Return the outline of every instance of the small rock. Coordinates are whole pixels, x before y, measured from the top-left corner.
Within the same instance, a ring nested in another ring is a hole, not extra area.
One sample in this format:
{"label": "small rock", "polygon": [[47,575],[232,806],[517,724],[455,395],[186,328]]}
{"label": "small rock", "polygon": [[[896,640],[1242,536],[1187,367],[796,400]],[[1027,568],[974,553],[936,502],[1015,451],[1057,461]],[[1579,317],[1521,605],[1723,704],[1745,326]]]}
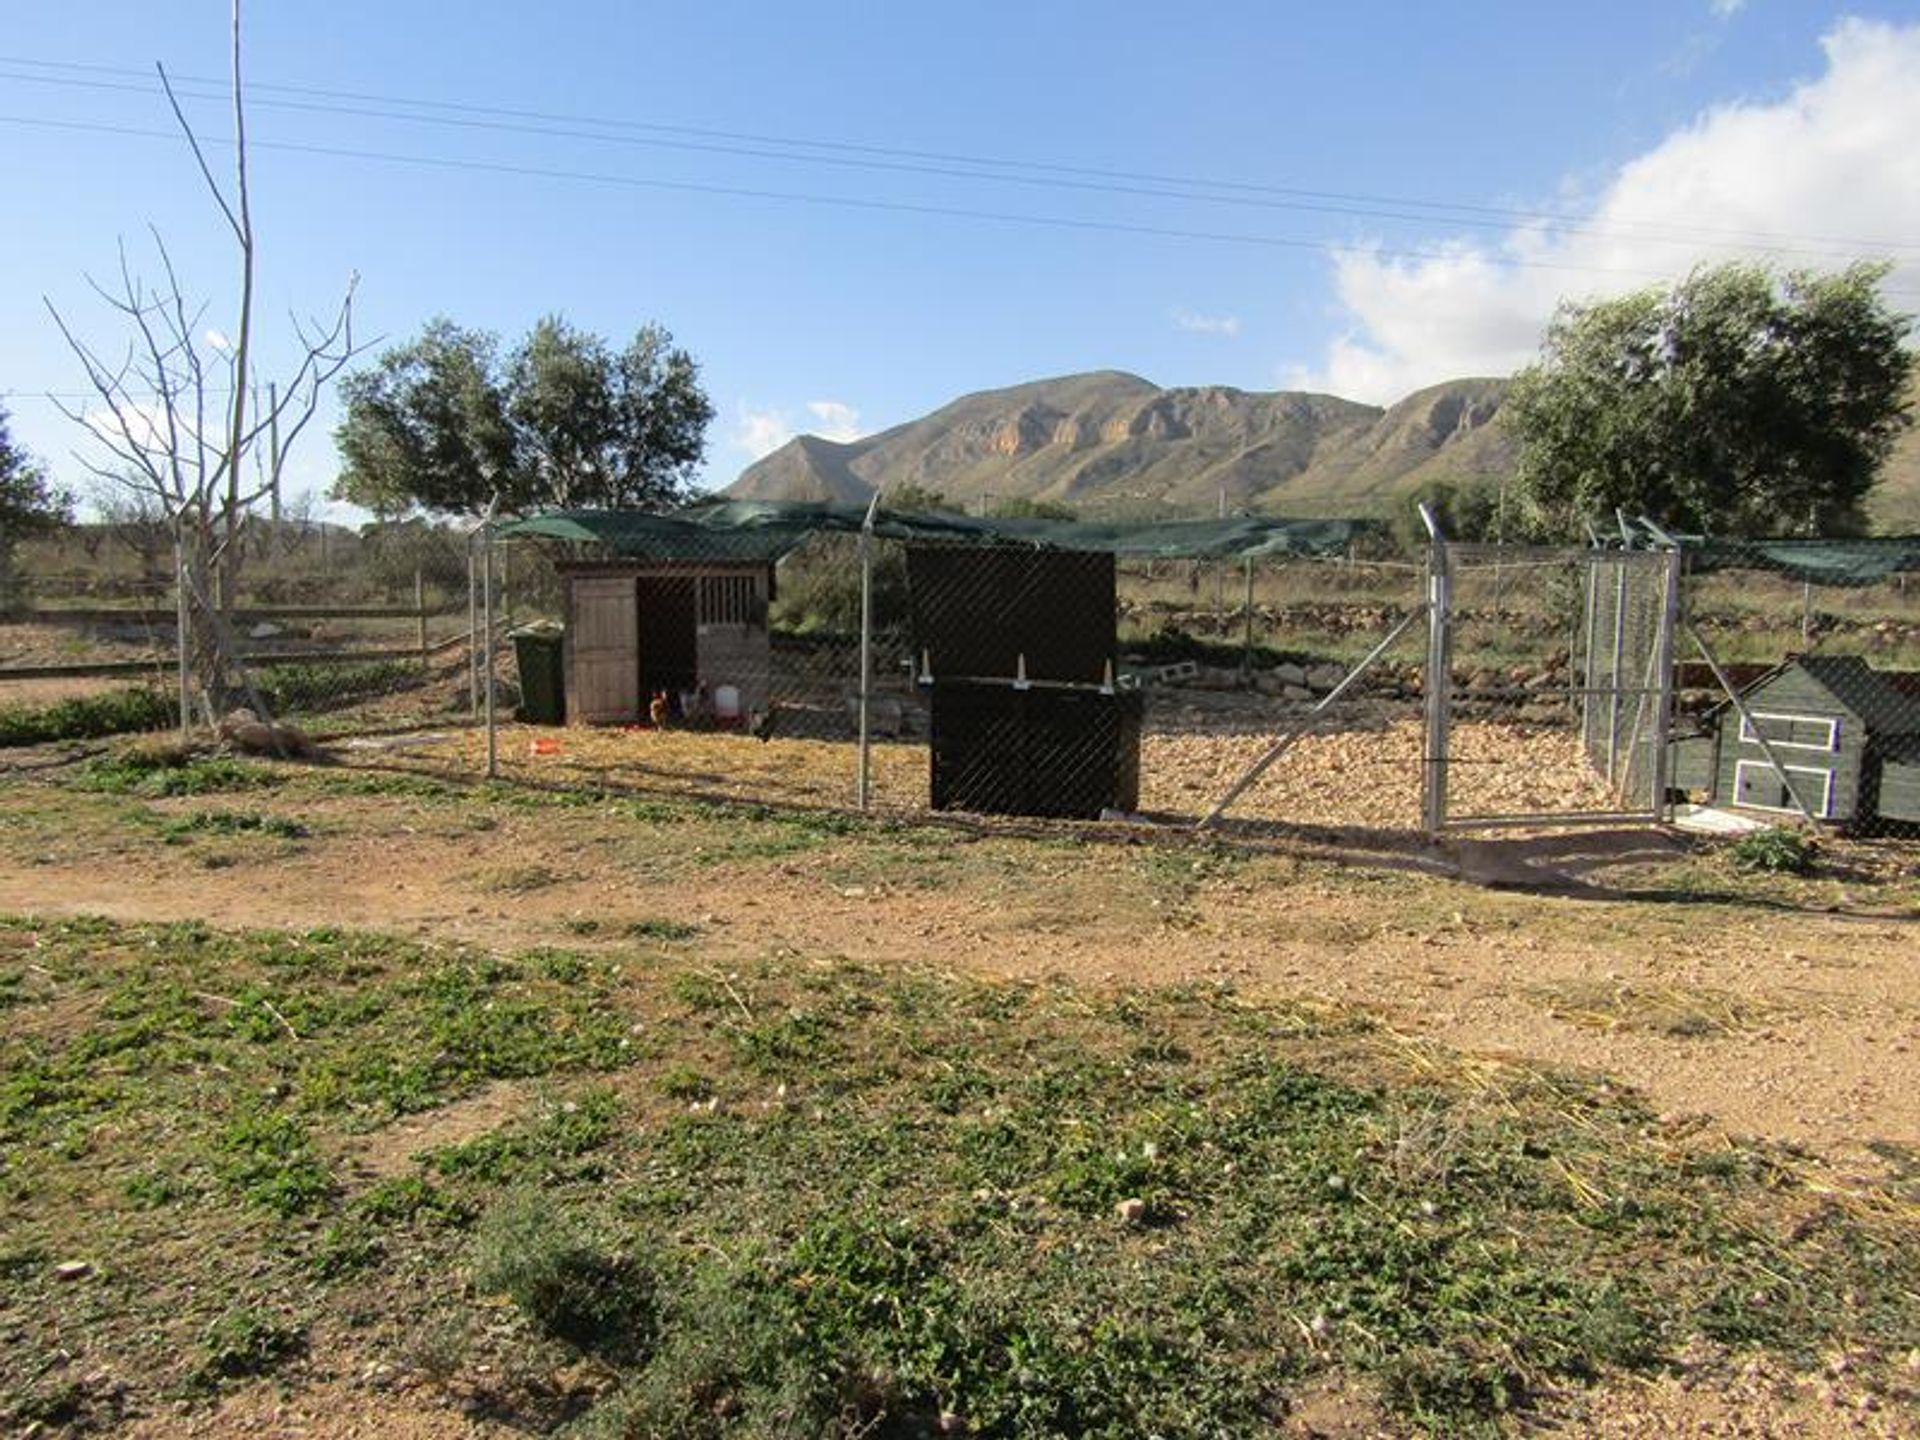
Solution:
{"label": "small rock", "polygon": [[56,1279],[63,1281],[73,1281],[89,1277],[94,1272],[91,1263],[83,1260],[72,1260],[56,1264],[53,1269],[53,1274]]}
{"label": "small rock", "polygon": [[1330,1193],[1337,1196],[1347,1194],[1348,1184],[1344,1177],[1336,1173],[1327,1176],[1324,1184]]}
{"label": "small rock", "polygon": [[1124,1224],[1137,1225],[1144,1223],[1148,1209],[1147,1204],[1142,1198],[1130,1197],[1119,1201],[1115,1208],[1116,1215]]}
{"label": "small rock", "polygon": [[968,1429],[963,1417],[956,1412],[943,1410],[938,1417],[937,1428],[941,1435],[964,1435]]}

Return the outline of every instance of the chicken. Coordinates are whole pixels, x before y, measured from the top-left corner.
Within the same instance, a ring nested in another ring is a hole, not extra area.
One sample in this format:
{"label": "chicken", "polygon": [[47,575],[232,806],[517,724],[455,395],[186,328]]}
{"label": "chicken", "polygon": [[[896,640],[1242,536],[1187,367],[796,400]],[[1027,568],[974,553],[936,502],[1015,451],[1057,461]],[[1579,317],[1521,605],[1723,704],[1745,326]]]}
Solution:
{"label": "chicken", "polygon": [[747,720],[747,732],[764,743],[770,739],[776,727],[780,709],[777,702],[770,702],[765,710],[750,710]]}
{"label": "chicken", "polygon": [[649,706],[649,716],[654,728],[665,728],[670,717],[670,704],[667,692],[661,690],[653,696]]}

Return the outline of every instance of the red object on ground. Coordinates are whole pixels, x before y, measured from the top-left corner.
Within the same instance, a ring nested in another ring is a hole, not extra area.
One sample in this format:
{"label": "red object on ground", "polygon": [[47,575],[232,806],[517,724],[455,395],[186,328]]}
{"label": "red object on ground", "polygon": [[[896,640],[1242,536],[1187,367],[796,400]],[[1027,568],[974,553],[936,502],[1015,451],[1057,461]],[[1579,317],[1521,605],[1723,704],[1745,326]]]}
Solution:
{"label": "red object on ground", "polygon": [[557,755],[561,753],[561,743],[558,738],[550,737],[536,737],[530,742],[529,753],[534,756]]}

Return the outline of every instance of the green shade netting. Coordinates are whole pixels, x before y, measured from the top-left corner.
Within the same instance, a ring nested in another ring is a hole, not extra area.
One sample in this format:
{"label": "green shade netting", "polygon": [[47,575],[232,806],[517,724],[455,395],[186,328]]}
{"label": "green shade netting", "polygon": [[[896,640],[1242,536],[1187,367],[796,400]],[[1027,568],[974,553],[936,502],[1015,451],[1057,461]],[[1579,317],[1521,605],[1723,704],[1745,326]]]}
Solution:
{"label": "green shade netting", "polygon": [[[935,544],[1018,545],[1144,557],[1226,558],[1341,555],[1355,540],[1381,532],[1381,524],[1372,520],[1246,517],[1133,524],[896,513],[882,509],[876,513],[872,533],[884,539]],[[501,525],[498,532],[502,537],[531,537],[596,545],[622,558],[662,561],[708,560],[771,563],[820,532],[858,534],[866,519],[865,507],[824,503],[732,501],[700,505],[668,513],[586,510],[545,513]]]}

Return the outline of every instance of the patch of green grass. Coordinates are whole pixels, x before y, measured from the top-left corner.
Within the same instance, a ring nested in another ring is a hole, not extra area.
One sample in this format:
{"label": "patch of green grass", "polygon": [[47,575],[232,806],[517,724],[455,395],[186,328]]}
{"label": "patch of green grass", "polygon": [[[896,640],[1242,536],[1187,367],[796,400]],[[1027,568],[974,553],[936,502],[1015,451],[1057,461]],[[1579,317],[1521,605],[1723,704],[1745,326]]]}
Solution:
{"label": "patch of green grass", "polygon": [[271,787],[279,783],[279,776],[262,765],[216,756],[199,757],[173,746],[146,746],[98,758],[83,766],[71,781],[79,790],[160,798],[216,793]]}
{"label": "patch of green grass", "polygon": [[550,1180],[561,1174],[576,1177],[599,1173],[599,1167],[578,1162],[609,1144],[617,1134],[622,1105],[613,1093],[600,1088],[559,1103],[531,1124],[495,1132],[425,1154],[421,1159],[428,1169],[450,1179],[479,1181],[491,1185]]}
{"label": "patch of green grass", "polygon": [[216,1170],[222,1182],[246,1201],[285,1219],[319,1208],[333,1193],[334,1183],[326,1167],[314,1152],[305,1127],[293,1117],[279,1112],[257,1111],[241,1114],[222,1130],[216,1140]]}
{"label": "patch of green grass", "polygon": [[203,1338],[203,1354],[198,1373],[199,1380],[209,1387],[217,1387],[222,1383],[270,1374],[291,1360],[305,1353],[307,1341],[304,1327],[247,1307],[224,1313],[209,1326]]}
{"label": "patch of green grass", "polygon": [[304,825],[285,817],[269,815],[262,812],[202,810],[171,818],[162,823],[161,834],[165,840],[176,841],[199,835],[233,836],[238,835],[255,835],[287,840],[304,839],[310,833]]}
{"label": "patch of green grass", "polygon": [[473,1243],[473,1279],[479,1292],[507,1295],[538,1331],[591,1352],[622,1358],[631,1357],[648,1339],[654,1305],[651,1279],[632,1257],[618,1252],[566,1208],[535,1192],[507,1195],[481,1218]]}
{"label": "patch of green grass", "polygon": [[141,686],[90,697],[69,699],[42,706],[0,705],[0,748],[163,730],[178,724],[176,700],[165,691]]}
{"label": "patch of green grass", "polygon": [[[1584,1078],[1461,1065],[1341,1011],[1241,997],[1219,987],[1089,990],[803,958],[720,971],[667,951],[645,965],[612,966],[559,950],[505,957],[346,931],[228,934],[207,927],[0,921],[0,976],[35,963],[0,1032],[0,1189],[10,1216],[0,1309],[21,1340],[0,1356],[0,1390],[27,1395],[52,1349],[79,1341],[134,1374],[188,1378],[215,1349],[200,1338],[210,1316],[246,1312],[271,1322],[221,1344],[245,1364],[283,1365],[272,1327],[419,1333],[493,1295],[511,1301],[449,1350],[445,1366],[537,1373],[531,1394],[589,1354],[596,1387],[565,1402],[607,1434],[914,1434],[951,1412],[983,1436],[1252,1434],[1272,1430],[1301,1384],[1350,1380],[1396,1423],[1447,1435],[1489,1433],[1540,1394],[1620,1371],[1653,1372],[1697,1339],[1809,1366],[1834,1347],[1899,1359],[1920,1322],[1920,1244],[1896,1204],[1821,1195],[1791,1155],[1752,1145],[1678,1150],[1634,1098]],[[396,1113],[429,1110],[496,1078],[530,1081],[544,1097],[532,1113],[491,1133],[440,1146],[355,1195],[352,1158],[368,1130]],[[116,1255],[113,1302],[45,1319],[58,1258]],[[630,1065],[636,1074],[608,1084],[579,1077]]]}

